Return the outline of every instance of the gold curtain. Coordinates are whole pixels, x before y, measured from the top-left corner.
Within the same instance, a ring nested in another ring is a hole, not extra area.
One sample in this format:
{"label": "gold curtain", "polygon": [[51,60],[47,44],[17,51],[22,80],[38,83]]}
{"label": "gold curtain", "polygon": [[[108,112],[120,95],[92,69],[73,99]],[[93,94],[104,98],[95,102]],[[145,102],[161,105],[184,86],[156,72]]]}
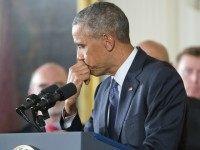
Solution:
{"label": "gold curtain", "polygon": [[[95,90],[97,86],[100,82],[100,78],[98,77],[91,76],[89,85],[87,85],[83,84],[79,98],[78,105],[79,113],[82,123],[84,123],[88,120],[91,115],[92,109],[93,109],[94,101],[94,96]],[[84,8],[88,6],[88,5],[93,3],[97,1],[98,0],[79,0],[77,1],[78,7],[77,5],[78,11],[79,11]]]}
{"label": "gold curtain", "polygon": [[99,1],[97,0],[77,0],[77,5],[78,11],[79,11],[84,8],[93,3]]}

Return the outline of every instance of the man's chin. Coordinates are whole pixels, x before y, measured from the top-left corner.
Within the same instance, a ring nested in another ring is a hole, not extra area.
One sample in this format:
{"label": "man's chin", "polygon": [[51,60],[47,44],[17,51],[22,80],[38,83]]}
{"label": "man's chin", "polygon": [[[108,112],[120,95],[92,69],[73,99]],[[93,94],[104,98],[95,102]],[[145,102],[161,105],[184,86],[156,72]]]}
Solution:
{"label": "man's chin", "polygon": [[104,75],[104,73],[102,71],[98,70],[91,70],[91,75],[96,76],[96,77]]}

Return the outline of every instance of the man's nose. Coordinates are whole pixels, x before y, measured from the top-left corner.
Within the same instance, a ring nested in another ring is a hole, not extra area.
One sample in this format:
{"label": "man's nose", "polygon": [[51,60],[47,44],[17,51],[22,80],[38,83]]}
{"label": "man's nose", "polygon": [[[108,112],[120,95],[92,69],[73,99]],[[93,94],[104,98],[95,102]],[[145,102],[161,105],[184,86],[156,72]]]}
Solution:
{"label": "man's nose", "polygon": [[84,53],[81,51],[77,51],[77,60],[84,60],[85,56],[84,58]]}

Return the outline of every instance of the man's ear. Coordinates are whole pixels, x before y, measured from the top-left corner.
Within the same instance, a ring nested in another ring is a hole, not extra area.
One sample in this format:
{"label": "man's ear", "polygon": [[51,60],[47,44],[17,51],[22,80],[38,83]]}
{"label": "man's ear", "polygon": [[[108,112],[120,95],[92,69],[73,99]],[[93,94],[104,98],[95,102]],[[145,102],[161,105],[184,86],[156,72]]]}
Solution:
{"label": "man's ear", "polygon": [[110,52],[114,49],[115,43],[114,37],[110,35],[106,34],[103,34],[103,39],[105,48]]}

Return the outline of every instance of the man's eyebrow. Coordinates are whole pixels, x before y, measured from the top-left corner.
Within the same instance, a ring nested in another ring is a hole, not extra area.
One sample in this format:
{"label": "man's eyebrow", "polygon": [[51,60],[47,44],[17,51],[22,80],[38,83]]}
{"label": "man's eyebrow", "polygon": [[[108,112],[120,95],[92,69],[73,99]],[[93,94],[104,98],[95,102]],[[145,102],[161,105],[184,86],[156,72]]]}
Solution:
{"label": "man's eyebrow", "polygon": [[84,46],[86,44],[79,43],[76,45],[80,46]]}

